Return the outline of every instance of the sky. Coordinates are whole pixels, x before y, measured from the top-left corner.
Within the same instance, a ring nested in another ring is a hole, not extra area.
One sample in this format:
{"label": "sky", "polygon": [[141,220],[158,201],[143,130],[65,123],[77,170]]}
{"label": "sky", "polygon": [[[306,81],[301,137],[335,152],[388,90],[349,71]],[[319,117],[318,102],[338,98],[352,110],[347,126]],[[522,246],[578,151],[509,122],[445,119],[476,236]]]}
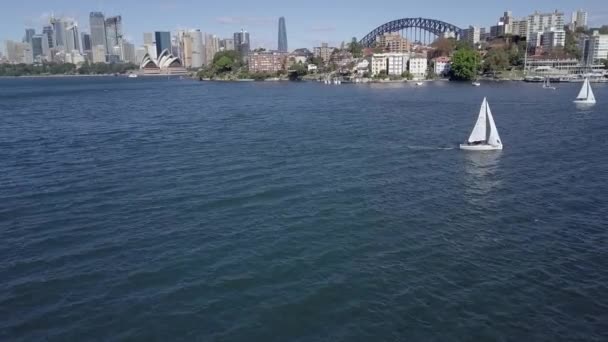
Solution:
{"label": "sky", "polygon": [[395,19],[414,17],[423,17],[441,20],[463,28],[470,25],[484,27],[493,26],[505,10],[511,10],[516,18],[524,17],[536,11],[549,12],[557,9],[564,12],[568,23],[572,11],[580,8],[589,12],[589,24],[593,27],[608,23],[608,2],[604,0],[514,0],[510,1],[474,0],[439,0],[427,1],[395,0],[381,0],[377,3],[371,0],[222,0],[102,0],[80,1],[76,0],[29,0],[25,1],[7,1],[0,6],[0,42],[23,39],[25,28],[35,28],[39,33],[51,14],[76,18],[81,32],[89,30],[89,11],[103,11],[107,16],[121,15],[123,20],[123,34],[131,41],[138,45],[143,42],[143,32],[162,31],[184,29],[196,29],[225,38],[231,38],[234,33],[242,28],[250,32],[253,47],[277,48],[278,18],[283,15],[286,19],[289,50],[302,47],[311,48],[325,41],[335,46],[354,37],[361,38],[378,26]]}

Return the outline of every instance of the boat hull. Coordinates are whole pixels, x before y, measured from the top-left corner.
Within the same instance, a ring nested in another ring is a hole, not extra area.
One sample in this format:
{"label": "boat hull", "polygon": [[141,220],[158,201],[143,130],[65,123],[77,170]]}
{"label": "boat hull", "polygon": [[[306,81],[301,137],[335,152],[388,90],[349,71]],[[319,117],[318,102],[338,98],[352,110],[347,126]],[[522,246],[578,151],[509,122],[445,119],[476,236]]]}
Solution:
{"label": "boat hull", "polygon": [[573,102],[577,104],[590,105],[596,104],[596,101],[580,100],[574,100]]}
{"label": "boat hull", "polygon": [[474,151],[485,151],[498,150],[502,150],[504,146],[500,145],[489,145],[485,144],[479,145],[475,145],[461,144],[460,147],[461,150]]}

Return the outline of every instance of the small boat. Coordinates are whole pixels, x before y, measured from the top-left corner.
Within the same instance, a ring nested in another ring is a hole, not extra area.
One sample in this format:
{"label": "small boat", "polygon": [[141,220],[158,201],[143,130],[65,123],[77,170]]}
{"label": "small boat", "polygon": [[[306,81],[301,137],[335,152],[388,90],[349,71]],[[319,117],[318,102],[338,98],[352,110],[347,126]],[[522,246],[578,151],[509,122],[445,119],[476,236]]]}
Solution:
{"label": "small boat", "polygon": [[550,80],[547,76],[543,82],[543,86],[541,86],[545,89],[557,90],[556,89],[556,87],[551,86],[550,81]]}
{"label": "small boat", "polygon": [[493,118],[487,99],[484,97],[480,110],[478,118],[473,130],[466,143],[460,145],[460,149],[464,150],[475,151],[503,150],[503,146]]}
{"label": "small boat", "polygon": [[589,81],[588,78],[585,78],[584,82],[580,91],[574,102],[580,104],[595,104],[596,100]]}
{"label": "small boat", "polygon": [[477,81],[475,81],[471,84],[476,87],[482,86],[481,85],[481,83]]}
{"label": "small boat", "polygon": [[416,82],[417,87],[418,86],[422,86],[423,84],[423,82]]}
{"label": "small boat", "polygon": [[135,74],[132,73],[128,75],[128,78],[137,78],[138,76],[139,75]]}

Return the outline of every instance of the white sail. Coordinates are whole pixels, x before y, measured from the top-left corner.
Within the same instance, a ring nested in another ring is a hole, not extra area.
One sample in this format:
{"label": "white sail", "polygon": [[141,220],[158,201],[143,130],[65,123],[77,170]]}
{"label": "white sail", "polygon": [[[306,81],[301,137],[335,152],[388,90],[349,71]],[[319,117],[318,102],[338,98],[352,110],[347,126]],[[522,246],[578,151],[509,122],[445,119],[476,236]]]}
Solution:
{"label": "white sail", "polygon": [[502,143],[498,132],[495,123],[488,103],[487,105],[487,114],[489,125],[489,135],[487,140],[487,144],[495,146],[499,146],[503,144]]}
{"label": "white sail", "polygon": [[470,136],[468,140],[469,143],[480,141],[486,141],[486,123],[487,101],[485,97],[482,103],[477,121]]}
{"label": "white sail", "polygon": [[594,96],[593,90],[592,90],[590,82],[587,79],[587,90],[588,88],[587,95],[587,101],[591,103],[595,103],[596,101],[595,97]]}
{"label": "white sail", "polygon": [[576,100],[587,100],[588,96],[588,89],[590,89],[588,79],[585,79],[580,91],[576,98]]}

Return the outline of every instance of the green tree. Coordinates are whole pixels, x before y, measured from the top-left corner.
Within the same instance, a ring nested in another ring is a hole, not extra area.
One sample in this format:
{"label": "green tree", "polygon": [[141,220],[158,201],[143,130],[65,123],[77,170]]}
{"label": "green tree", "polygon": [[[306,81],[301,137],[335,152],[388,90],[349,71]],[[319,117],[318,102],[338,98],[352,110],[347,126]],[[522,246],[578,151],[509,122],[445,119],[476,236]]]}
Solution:
{"label": "green tree", "polygon": [[218,60],[214,62],[214,66],[218,71],[223,72],[228,72],[232,70],[234,64],[233,60],[226,56],[221,56]]}
{"label": "green tree", "polygon": [[353,37],[351,41],[348,45],[347,51],[348,51],[352,54],[354,58],[358,58],[362,57],[363,52],[363,48],[362,44],[359,43],[355,37]]}
{"label": "green tree", "polygon": [[483,64],[483,68],[485,72],[493,72],[505,70],[510,64],[509,55],[503,48],[495,48],[491,49],[485,57]]}
{"label": "green tree", "polygon": [[473,50],[469,48],[459,48],[454,54],[452,58],[451,64],[450,79],[455,80],[462,81],[471,80],[475,79],[477,72],[479,64],[480,59],[477,53]]}

